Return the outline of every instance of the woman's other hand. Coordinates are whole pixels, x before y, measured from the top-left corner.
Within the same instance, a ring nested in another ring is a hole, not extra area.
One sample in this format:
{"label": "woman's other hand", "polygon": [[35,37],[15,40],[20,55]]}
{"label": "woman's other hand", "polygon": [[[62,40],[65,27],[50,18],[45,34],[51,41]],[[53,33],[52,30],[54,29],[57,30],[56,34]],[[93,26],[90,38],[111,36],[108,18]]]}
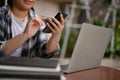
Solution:
{"label": "woman's other hand", "polygon": [[28,39],[35,35],[39,28],[39,27],[43,26],[43,23],[41,19],[36,18],[32,18],[27,24],[26,28],[24,32],[24,33],[27,37]]}

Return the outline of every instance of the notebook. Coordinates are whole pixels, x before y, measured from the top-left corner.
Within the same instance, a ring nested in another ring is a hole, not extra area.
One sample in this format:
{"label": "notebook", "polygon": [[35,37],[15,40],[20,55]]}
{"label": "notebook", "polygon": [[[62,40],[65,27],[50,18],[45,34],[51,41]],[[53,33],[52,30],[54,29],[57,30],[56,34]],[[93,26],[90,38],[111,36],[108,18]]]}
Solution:
{"label": "notebook", "polygon": [[9,56],[11,57],[6,57],[0,58],[0,70],[6,70],[21,71],[35,71],[40,72],[38,71],[43,72],[59,72],[60,70],[60,68],[58,64],[58,60],[56,59],[48,59],[38,58],[34,58],[20,57],[13,57]]}
{"label": "notebook", "polygon": [[58,60],[56,59],[57,60],[53,59],[49,59],[39,58],[34,58],[20,57],[15,57],[9,56],[11,57],[6,57],[0,58],[0,64],[5,65],[11,65],[20,66],[24,66],[37,67],[51,68],[55,68],[57,66]]}
{"label": "notebook", "polygon": [[43,72],[29,71],[31,72],[25,71],[20,71],[6,70],[0,70],[0,80],[61,80],[61,73],[59,72]]}
{"label": "notebook", "polygon": [[100,66],[101,60],[102,60],[107,47],[110,41],[111,37],[113,33],[113,30],[108,28],[101,27],[94,25],[86,23],[83,23],[75,46],[70,60],[68,65],[67,66],[64,62],[60,62],[61,67],[63,72],[68,73],[84,70],[94,68]]}

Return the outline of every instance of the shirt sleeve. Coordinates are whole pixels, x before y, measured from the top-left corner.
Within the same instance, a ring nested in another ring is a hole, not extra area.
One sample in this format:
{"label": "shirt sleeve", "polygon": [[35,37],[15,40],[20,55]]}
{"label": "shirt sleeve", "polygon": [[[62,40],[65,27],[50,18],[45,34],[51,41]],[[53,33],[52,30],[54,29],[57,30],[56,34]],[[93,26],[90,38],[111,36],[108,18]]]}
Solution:
{"label": "shirt sleeve", "polygon": [[41,47],[42,51],[41,49],[42,57],[45,58],[50,58],[54,56],[54,55],[59,53],[60,49],[59,45],[57,46],[55,51],[52,52],[48,55],[46,51],[46,44],[45,44]]}
{"label": "shirt sleeve", "polygon": [[[5,45],[6,41],[4,37],[4,29],[2,23],[2,19],[0,22],[0,57],[6,56],[5,55]],[[6,35],[7,35],[7,34],[6,33]]]}
{"label": "shirt sleeve", "polygon": [[6,56],[5,55],[5,45],[6,41],[0,41],[0,57]]}
{"label": "shirt sleeve", "polygon": [[6,42],[4,38],[4,29],[5,31],[4,27],[5,23],[4,21],[4,17],[2,13],[1,8],[0,9],[0,57],[6,56],[5,55],[5,44]]}
{"label": "shirt sleeve", "polygon": [[[37,42],[35,46],[36,48],[34,49],[36,49],[35,53],[37,57],[46,58],[50,58],[54,56],[52,55],[58,54],[60,50],[59,43],[57,46],[55,50],[48,55],[48,53],[46,51],[46,45],[48,41],[47,39],[43,39],[42,37],[40,37]],[[42,33],[41,34],[42,36]],[[41,38],[42,38],[42,39],[41,39]]]}

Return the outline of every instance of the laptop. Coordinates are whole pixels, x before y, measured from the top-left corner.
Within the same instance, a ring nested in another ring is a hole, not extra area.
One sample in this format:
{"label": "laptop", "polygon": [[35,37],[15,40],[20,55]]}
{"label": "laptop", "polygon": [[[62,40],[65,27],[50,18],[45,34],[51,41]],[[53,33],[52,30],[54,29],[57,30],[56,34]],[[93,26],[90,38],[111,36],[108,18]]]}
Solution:
{"label": "laptop", "polygon": [[68,65],[67,66],[64,62],[60,62],[61,68],[63,72],[68,73],[84,70],[93,68],[98,67],[100,66],[101,60],[102,60],[105,53],[107,47],[109,43],[113,33],[113,30],[109,28],[101,27],[94,25],[86,23],[83,23],[79,34],[78,38],[76,42],[76,44],[74,48],[73,53],[70,60]]}

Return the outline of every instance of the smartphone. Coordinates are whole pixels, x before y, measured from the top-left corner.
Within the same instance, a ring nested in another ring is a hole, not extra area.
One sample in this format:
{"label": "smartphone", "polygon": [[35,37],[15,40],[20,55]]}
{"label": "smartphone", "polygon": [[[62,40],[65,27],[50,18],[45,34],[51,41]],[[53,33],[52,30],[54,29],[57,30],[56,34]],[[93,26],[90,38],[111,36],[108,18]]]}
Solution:
{"label": "smartphone", "polygon": [[[64,19],[67,17],[67,14],[63,13],[60,13],[60,12],[56,14],[55,18],[59,21],[60,21],[60,14],[62,14]],[[44,33],[51,33],[51,31],[47,25],[43,30]],[[45,22],[46,23],[44,24],[49,23],[49,19],[46,19]]]}

